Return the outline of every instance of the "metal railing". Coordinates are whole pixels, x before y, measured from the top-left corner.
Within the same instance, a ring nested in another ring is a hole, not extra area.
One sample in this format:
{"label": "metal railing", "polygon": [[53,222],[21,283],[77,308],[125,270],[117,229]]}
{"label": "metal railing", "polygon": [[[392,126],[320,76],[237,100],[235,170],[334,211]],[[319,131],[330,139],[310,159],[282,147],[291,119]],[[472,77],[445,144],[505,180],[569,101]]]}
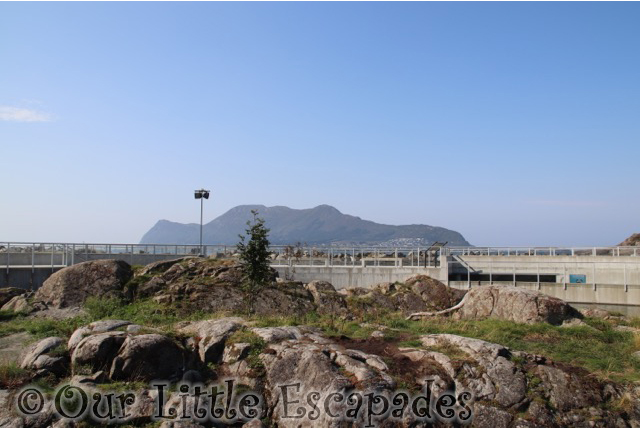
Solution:
{"label": "metal railing", "polygon": [[613,247],[443,247],[443,255],[450,256],[550,256],[612,256],[616,257],[627,256],[636,257],[640,256],[640,247],[622,247],[617,246]]}
{"label": "metal railing", "polygon": [[[274,266],[331,266],[364,267],[368,266],[385,267],[440,267],[440,257],[479,256],[533,257],[542,256],[591,256],[640,257],[640,247],[451,247],[433,248],[415,247],[299,246],[274,245],[270,247]],[[220,257],[236,257],[236,245],[217,245],[151,244],[77,243],[48,243],[0,242],[0,267],[6,266],[7,271],[12,267],[29,267],[33,269],[40,267],[60,268],[84,261],[102,258],[120,258],[132,264],[145,264],[153,261],[199,254]]]}

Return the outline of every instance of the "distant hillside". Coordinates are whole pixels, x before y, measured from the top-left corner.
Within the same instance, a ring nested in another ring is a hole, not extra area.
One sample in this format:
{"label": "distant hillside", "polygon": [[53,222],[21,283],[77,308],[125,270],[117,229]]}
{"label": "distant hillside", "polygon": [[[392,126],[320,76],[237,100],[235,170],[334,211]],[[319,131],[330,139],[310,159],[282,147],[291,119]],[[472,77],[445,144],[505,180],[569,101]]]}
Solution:
{"label": "distant hillside", "polygon": [[635,233],[622,242],[617,245],[619,246],[640,246],[640,233]]}
{"label": "distant hillside", "polygon": [[[270,231],[269,238],[272,244],[292,244],[299,242],[310,244],[356,244],[423,245],[437,241],[447,241],[451,245],[470,245],[460,233],[440,227],[424,225],[410,225],[396,226],[380,224],[342,213],[332,206],[321,205],[311,209],[293,209],[283,206],[267,207],[260,205],[242,205],[234,208],[203,226],[203,242],[210,244],[237,244],[239,234],[244,234],[246,223],[251,217],[251,210],[258,210],[260,217],[264,218]],[[194,244],[199,242],[199,225],[178,223],[160,219],[142,238],[140,243]]]}

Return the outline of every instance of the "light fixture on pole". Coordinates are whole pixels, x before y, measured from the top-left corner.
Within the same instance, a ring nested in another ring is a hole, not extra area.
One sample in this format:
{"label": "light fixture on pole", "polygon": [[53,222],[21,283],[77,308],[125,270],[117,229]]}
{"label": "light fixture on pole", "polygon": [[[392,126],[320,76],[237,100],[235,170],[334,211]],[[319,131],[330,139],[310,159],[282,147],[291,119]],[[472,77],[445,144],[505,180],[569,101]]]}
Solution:
{"label": "light fixture on pole", "polygon": [[203,255],[203,245],[202,241],[203,235],[203,200],[209,198],[210,191],[203,189],[193,191],[195,199],[200,199],[201,203],[200,229],[200,243],[199,241],[200,249],[200,254]]}

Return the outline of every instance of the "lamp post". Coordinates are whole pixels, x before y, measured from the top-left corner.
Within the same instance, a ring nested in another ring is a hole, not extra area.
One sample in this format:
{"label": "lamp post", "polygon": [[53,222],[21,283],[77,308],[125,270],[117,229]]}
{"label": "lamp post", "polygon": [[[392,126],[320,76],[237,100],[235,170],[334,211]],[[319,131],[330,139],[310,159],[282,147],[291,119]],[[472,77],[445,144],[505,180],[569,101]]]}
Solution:
{"label": "lamp post", "polygon": [[203,200],[209,198],[210,191],[203,189],[193,191],[195,199],[200,199],[201,205],[200,228],[200,239],[199,243],[200,247],[200,255],[203,255],[203,245],[202,241],[203,235]]}

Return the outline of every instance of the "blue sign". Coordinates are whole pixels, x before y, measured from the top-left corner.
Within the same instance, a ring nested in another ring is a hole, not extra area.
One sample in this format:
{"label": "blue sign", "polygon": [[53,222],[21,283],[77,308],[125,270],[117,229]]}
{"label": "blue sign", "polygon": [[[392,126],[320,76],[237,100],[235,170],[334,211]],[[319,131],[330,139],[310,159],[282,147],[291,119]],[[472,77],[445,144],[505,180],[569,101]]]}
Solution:
{"label": "blue sign", "polygon": [[571,274],[570,277],[570,283],[575,284],[582,284],[586,283],[586,275],[581,275]]}

